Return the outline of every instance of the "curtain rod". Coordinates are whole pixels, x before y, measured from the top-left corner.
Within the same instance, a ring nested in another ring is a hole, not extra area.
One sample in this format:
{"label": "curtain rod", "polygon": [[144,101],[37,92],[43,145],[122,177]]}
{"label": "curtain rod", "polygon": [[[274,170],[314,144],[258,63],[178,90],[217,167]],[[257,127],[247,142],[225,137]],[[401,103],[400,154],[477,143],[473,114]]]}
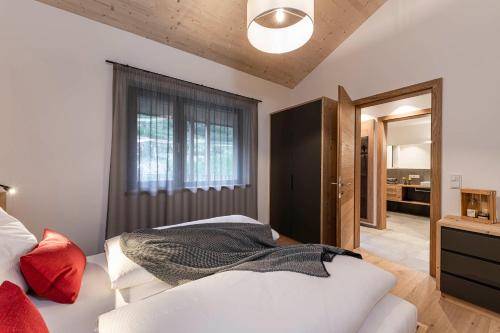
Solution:
{"label": "curtain rod", "polygon": [[182,82],[194,85],[208,89],[239,97],[252,100],[258,102],[258,103],[262,103],[262,101],[257,99],[237,94],[210,87],[204,85],[191,82],[173,77],[166,75],[157,73],[139,68],[125,64],[122,64],[114,61],[108,60],[104,61],[109,64],[118,65],[131,68],[155,75],[159,75],[159,76],[168,78],[178,80]]}

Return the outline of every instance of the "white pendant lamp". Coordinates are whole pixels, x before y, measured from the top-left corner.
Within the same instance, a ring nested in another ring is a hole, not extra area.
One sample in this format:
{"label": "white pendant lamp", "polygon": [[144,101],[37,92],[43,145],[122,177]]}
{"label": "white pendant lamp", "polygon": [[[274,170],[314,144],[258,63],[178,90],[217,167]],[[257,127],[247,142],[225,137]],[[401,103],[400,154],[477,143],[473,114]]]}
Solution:
{"label": "white pendant lamp", "polygon": [[277,54],[289,52],[299,48],[308,42],[312,35],[314,30],[314,0],[248,0],[247,7],[247,16],[248,38],[251,44],[256,48],[264,52]]}

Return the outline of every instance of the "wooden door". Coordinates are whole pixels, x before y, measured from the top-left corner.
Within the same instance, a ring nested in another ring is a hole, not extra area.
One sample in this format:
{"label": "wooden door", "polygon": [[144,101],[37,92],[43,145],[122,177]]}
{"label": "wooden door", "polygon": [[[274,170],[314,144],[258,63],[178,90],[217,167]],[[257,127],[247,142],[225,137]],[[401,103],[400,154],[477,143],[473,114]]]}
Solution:
{"label": "wooden door", "polygon": [[343,87],[339,85],[338,97],[337,126],[337,181],[333,183],[337,188],[337,246],[348,249],[353,249],[355,245],[355,150],[356,121],[355,106],[351,99]]}

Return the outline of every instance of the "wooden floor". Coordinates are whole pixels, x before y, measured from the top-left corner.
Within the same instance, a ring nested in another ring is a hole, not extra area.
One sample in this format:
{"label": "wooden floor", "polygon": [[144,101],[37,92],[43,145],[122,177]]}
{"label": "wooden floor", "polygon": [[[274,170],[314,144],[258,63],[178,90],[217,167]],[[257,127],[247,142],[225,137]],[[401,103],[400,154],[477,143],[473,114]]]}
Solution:
{"label": "wooden floor", "polygon": [[[391,293],[404,299],[416,305],[418,310],[418,321],[427,327],[427,333],[467,332],[470,333],[500,333],[500,316],[491,312],[477,310],[473,308],[447,297],[443,298],[440,293],[436,288],[435,280],[429,275],[389,261],[373,255],[362,249],[357,250],[363,255],[364,260],[394,274],[397,278],[397,284]],[[277,243],[282,245],[295,244],[296,242],[288,238],[281,236]]]}

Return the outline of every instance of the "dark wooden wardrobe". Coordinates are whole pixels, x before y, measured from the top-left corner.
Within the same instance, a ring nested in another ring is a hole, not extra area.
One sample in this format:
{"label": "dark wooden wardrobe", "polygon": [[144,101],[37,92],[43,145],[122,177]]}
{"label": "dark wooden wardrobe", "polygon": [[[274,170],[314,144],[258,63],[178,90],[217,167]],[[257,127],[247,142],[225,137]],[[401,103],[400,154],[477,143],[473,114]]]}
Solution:
{"label": "dark wooden wardrobe", "polygon": [[336,236],[335,216],[336,208],[335,187],[330,185],[336,164],[336,119],[337,102],[325,97],[271,114],[271,159],[270,182],[270,222],[272,227],[282,234],[295,240],[306,243],[312,243],[335,244]]}

